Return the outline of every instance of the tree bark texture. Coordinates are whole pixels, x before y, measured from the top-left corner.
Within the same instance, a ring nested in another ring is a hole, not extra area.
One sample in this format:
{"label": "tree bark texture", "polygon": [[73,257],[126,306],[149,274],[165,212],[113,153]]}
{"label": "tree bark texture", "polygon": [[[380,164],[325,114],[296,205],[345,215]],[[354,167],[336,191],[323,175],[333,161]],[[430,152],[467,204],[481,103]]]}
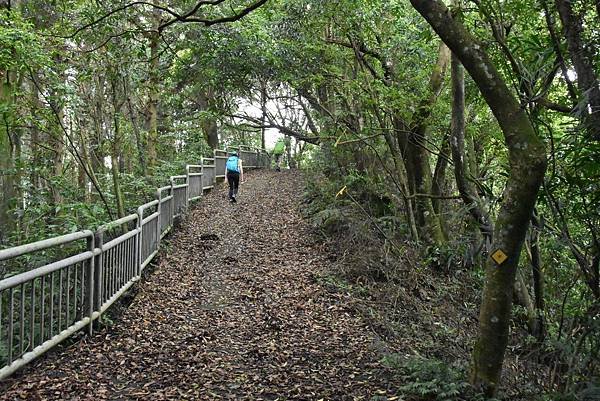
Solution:
{"label": "tree bark texture", "polygon": [[509,174],[494,233],[493,250],[501,250],[507,257],[500,265],[489,258],[486,267],[486,278],[479,318],[479,334],[474,348],[470,379],[473,385],[491,396],[496,393],[500,379],[505,351],[507,346],[512,304],[512,294],[519,257],[540,186],[546,169],[546,154],[544,145],[537,136],[527,116],[482,47],[460,22],[455,21],[446,6],[439,1],[425,0],[411,0],[412,5],[427,21],[458,58],[474,80],[501,127],[509,154]]}

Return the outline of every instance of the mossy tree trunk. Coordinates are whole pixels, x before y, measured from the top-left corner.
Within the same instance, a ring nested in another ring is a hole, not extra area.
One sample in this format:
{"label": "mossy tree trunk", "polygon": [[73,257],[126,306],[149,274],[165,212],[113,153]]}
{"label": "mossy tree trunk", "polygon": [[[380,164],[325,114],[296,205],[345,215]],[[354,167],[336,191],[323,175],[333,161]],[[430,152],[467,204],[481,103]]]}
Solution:
{"label": "mossy tree trunk", "polygon": [[501,250],[507,257],[500,265],[489,258],[486,267],[486,278],[479,318],[479,334],[474,348],[470,379],[472,384],[490,396],[496,394],[508,339],[512,305],[512,293],[520,254],[537,196],[546,168],[546,154],[544,145],[537,136],[527,116],[482,47],[460,22],[454,20],[444,3],[434,0],[411,0],[412,5],[427,21],[458,58],[474,80],[501,127],[509,156],[509,175],[494,232],[493,250]]}
{"label": "mossy tree trunk", "polygon": [[435,211],[431,197],[433,182],[428,150],[427,133],[432,110],[442,89],[444,78],[450,58],[450,53],[446,44],[440,43],[438,59],[433,69],[429,84],[429,96],[421,101],[413,118],[411,130],[406,146],[407,168],[409,176],[409,180],[414,182],[414,193],[416,197],[415,203],[418,222],[421,228],[421,237],[429,243],[438,245],[445,242],[445,236],[443,232],[440,217]]}

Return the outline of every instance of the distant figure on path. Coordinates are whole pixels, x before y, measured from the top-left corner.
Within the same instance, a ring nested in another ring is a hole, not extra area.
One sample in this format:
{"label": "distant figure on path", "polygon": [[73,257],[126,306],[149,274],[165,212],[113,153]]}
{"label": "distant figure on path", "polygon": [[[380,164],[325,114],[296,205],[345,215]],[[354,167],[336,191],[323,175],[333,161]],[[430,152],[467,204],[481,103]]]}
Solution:
{"label": "distant figure on path", "polygon": [[284,141],[280,138],[276,143],[273,151],[273,155],[275,156],[276,169],[277,171],[281,171],[281,163],[283,154],[285,149],[285,145]]}
{"label": "distant figure on path", "polygon": [[230,156],[226,162],[225,173],[225,180],[229,185],[229,201],[235,204],[240,182],[240,179],[243,184],[243,173],[242,160],[238,157],[237,152],[234,150],[230,152]]}

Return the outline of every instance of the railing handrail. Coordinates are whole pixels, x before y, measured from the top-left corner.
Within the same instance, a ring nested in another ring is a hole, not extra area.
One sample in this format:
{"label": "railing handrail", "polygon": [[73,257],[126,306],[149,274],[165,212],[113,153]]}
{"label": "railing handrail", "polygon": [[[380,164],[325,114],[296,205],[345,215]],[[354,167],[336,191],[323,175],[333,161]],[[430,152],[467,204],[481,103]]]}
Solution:
{"label": "railing handrail", "polygon": [[84,230],[76,232],[31,243],[0,250],[0,261],[7,260],[30,253],[50,248],[55,246],[62,245],[93,236],[93,232],[89,230]]}
{"label": "railing handrail", "polygon": [[15,287],[39,277],[43,276],[58,270],[66,266],[86,260],[94,256],[94,252],[90,251],[84,251],[84,252],[53,262],[35,269],[14,275],[0,281],[0,291]]}
{"label": "railing handrail", "polygon": [[138,207],[138,215],[143,216],[143,212],[147,209],[158,205],[159,204],[159,200],[157,199]]}

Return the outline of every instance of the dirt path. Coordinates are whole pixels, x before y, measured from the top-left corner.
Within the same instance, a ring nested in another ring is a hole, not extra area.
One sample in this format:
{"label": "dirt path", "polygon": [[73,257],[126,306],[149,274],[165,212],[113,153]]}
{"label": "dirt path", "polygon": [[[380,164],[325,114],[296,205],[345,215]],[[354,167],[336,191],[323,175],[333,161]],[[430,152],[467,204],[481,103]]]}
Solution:
{"label": "dirt path", "polygon": [[299,173],[256,172],[250,175],[247,183],[242,186],[238,205],[225,203],[225,190],[222,186],[206,197],[174,235],[155,272],[140,284],[135,300],[112,327],[52,354],[10,379],[0,387],[0,399],[153,399],[251,399],[358,400],[383,399],[388,389],[387,374],[380,365],[376,337],[359,316],[355,315],[343,295],[328,293],[315,278],[327,265],[327,254],[312,241],[310,231],[297,212],[302,186]]}

